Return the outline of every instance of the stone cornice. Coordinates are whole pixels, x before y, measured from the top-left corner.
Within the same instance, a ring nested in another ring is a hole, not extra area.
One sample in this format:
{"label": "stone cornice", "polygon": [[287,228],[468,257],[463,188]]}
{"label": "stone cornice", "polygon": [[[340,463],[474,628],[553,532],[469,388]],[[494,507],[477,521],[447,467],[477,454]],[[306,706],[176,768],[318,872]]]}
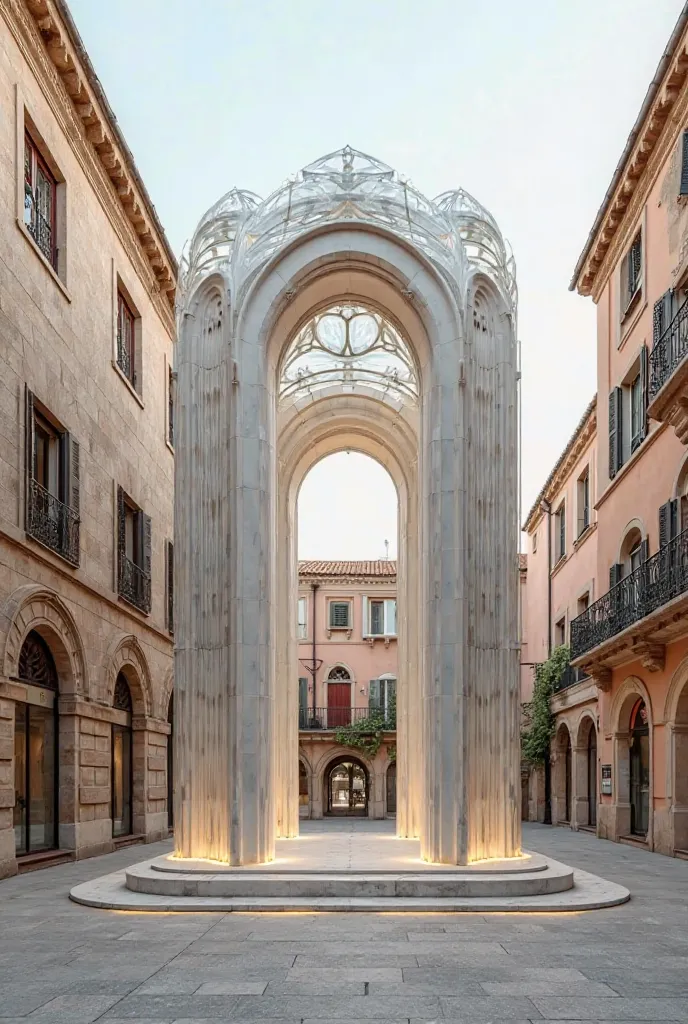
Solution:
{"label": "stone cornice", "polygon": [[576,267],[570,287],[598,301],[611,272],[618,262],[630,239],[642,207],[684,124],[688,108],[688,43],[684,12],[679,22],[648,93],[647,97],[582,254]]}
{"label": "stone cornice", "polygon": [[562,454],[553,469],[530,510],[527,518],[523,526],[523,530],[528,533],[532,532],[538,525],[544,514],[540,507],[540,503],[544,500],[551,504],[554,500],[555,496],[565,483],[577,462],[596,435],[597,422],[596,417],[597,400],[596,395],[592,400]]}
{"label": "stone cornice", "polygon": [[98,196],[134,266],[137,270],[170,334],[174,333],[173,315],[177,267],[176,261],[120,130],[107,102],[63,0],[0,0],[0,8],[17,43],[42,88],[94,191]]}
{"label": "stone cornice", "polygon": [[396,591],[396,577],[391,577],[375,578],[363,576],[349,576],[335,575],[327,576],[315,575],[311,576],[307,575],[299,575],[299,586],[310,586],[314,583],[329,586],[348,586],[352,585],[379,588],[387,588]]}

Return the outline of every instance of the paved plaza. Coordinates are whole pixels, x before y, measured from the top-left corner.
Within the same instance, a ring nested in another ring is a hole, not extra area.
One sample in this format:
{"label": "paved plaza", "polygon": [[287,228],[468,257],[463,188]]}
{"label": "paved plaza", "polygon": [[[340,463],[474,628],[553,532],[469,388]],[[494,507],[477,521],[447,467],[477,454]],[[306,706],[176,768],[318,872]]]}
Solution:
{"label": "paved plaza", "polygon": [[[245,1022],[305,1024],[310,1021],[445,1022],[606,1021],[688,1021],[688,863],[563,830],[525,824],[523,846],[629,887],[632,902],[613,909],[565,915],[253,914],[141,914],[93,910],[70,903],[67,893],[76,884],[170,849],[170,842],[132,848],[109,855],[0,882],[0,1024],[19,1021],[64,1024],[136,1021],[147,1024]],[[369,833],[391,823],[340,820],[329,823],[306,823],[304,831],[327,827]]]}

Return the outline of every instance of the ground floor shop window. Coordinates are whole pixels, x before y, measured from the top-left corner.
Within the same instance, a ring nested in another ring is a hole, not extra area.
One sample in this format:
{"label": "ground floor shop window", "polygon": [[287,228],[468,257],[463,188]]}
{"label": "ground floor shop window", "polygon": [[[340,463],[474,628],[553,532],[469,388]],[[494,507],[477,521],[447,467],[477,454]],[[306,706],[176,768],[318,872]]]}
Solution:
{"label": "ground floor shop window", "polygon": [[53,849],[57,846],[58,798],[57,690],[58,686],[57,674],[52,656],[46,642],[33,630],[28,635],[21,650],[19,662],[19,677],[26,685],[27,701],[15,704],[14,752],[15,764],[15,799],[13,817],[16,854],[21,855]]}
{"label": "ground floor shop window", "polygon": [[111,788],[112,804],[112,828],[113,838],[132,834],[132,728],[131,723],[132,701],[130,691],[125,676],[121,672],[116,680],[114,707],[125,715],[125,720],[120,723],[113,723],[112,728]]}

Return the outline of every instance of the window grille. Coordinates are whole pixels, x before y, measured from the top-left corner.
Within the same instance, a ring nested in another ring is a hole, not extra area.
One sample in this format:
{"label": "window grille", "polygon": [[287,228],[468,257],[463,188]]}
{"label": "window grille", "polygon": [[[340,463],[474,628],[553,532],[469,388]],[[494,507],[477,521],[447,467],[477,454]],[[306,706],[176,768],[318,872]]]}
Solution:
{"label": "window grille", "polygon": [[40,250],[55,270],[57,267],[57,253],[55,239],[56,181],[41,157],[31,137],[26,133],[24,147],[25,205],[24,220],[28,230]]}
{"label": "window grille", "polygon": [[122,372],[132,385],[136,388],[137,378],[135,360],[135,317],[123,295],[118,292],[117,346],[117,363]]}

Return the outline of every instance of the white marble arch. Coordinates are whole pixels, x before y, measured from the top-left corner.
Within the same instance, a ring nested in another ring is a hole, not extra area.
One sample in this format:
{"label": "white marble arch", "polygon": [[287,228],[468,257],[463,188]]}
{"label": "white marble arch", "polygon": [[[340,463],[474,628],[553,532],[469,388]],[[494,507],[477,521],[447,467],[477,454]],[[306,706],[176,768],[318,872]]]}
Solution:
{"label": "white marble arch", "polygon": [[[351,198],[338,223],[334,204],[326,219],[286,231],[280,246],[277,207],[266,201],[266,221],[249,214],[233,258],[246,260],[251,274],[230,263],[201,262],[185,279],[194,286],[183,298],[177,367],[175,565],[176,637],[175,688],[181,700],[176,754],[179,776],[175,842],[178,856],[214,857],[234,863],[265,862],[274,856],[275,825],[287,834],[295,828],[287,781],[297,770],[295,734],[276,750],[283,721],[298,721],[275,691],[276,659],[288,658],[290,602],[283,583],[294,560],[287,511],[300,471],[283,476],[284,440],[277,391],[280,356],[304,317],[336,300],[371,302],[394,318],[415,353],[420,384],[416,436],[418,499],[414,506],[418,531],[405,548],[418,551],[418,666],[420,789],[397,820],[413,832],[417,816],[423,858],[449,864],[516,855],[520,851],[517,559],[517,372],[513,291],[505,293],[506,272],[476,254],[462,232],[461,203],[441,209],[415,194],[427,244],[416,245],[404,219],[389,229],[380,219],[381,203],[367,221],[351,216],[356,190],[368,171],[351,176],[344,151],[345,172],[336,180]],[[302,190],[319,189],[320,161],[294,192],[294,209],[309,210]],[[409,191],[377,163],[370,175],[394,190],[390,204]],[[271,229],[262,263],[249,255],[260,251],[261,224]],[[391,449],[401,465],[403,445],[397,439]],[[284,698],[296,705],[296,679]],[[485,225],[476,203],[471,224]],[[490,234],[500,261],[497,228]],[[281,757],[293,748],[289,768]],[[405,415],[390,404],[401,425]],[[347,428],[361,434],[360,420]],[[439,228],[455,224],[447,236]]]}

